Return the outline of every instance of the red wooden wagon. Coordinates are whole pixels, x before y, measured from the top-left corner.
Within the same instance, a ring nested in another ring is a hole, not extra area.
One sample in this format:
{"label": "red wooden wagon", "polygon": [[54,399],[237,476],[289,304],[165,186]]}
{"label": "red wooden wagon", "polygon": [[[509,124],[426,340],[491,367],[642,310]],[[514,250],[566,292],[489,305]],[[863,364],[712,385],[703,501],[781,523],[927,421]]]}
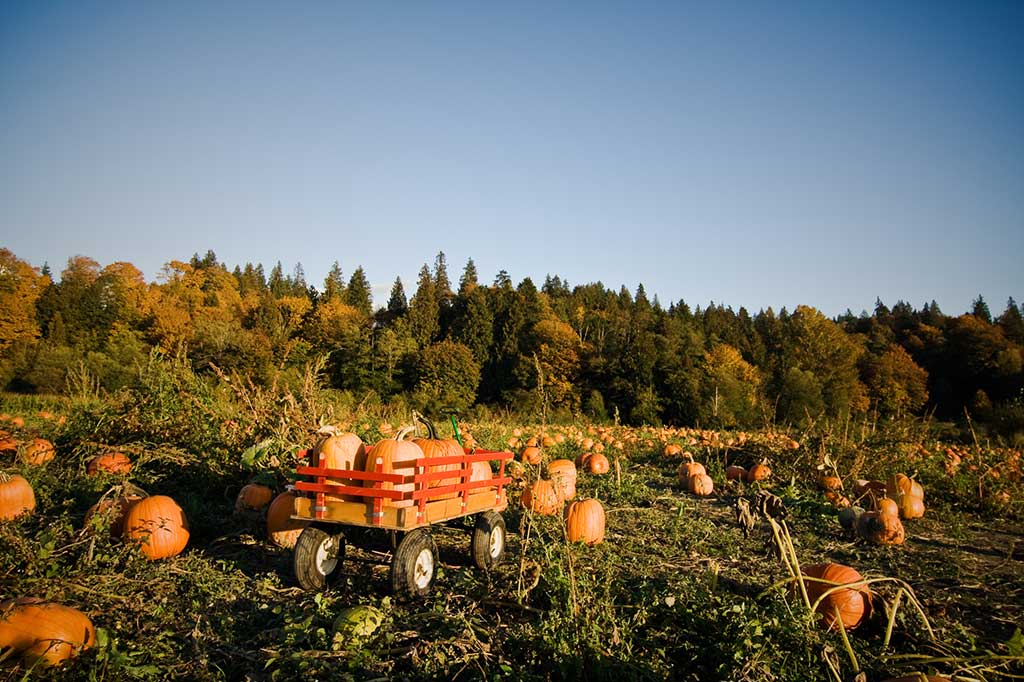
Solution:
{"label": "red wooden wagon", "polygon": [[[297,473],[308,478],[295,483],[296,500],[292,518],[313,522],[299,535],[294,552],[294,568],[299,585],[308,590],[323,590],[339,575],[345,552],[346,539],[342,527],[351,526],[390,531],[393,551],[390,563],[391,585],[397,595],[424,596],[430,591],[436,572],[437,548],[430,531],[432,525],[463,521],[472,514],[476,517],[471,536],[470,553],[477,568],[488,569],[502,561],[505,548],[505,524],[501,513],[507,506],[505,486],[512,480],[505,475],[505,463],[513,457],[511,453],[466,449],[463,455],[417,459],[413,464],[414,474],[385,473],[381,459],[369,454],[367,459],[376,468],[372,471],[322,468],[319,461],[296,468]],[[487,480],[470,480],[474,462],[497,461],[498,474]],[[327,480],[348,479],[358,485],[338,485]],[[414,484],[411,490],[391,490],[395,484]],[[459,464],[457,471],[447,468]]]}

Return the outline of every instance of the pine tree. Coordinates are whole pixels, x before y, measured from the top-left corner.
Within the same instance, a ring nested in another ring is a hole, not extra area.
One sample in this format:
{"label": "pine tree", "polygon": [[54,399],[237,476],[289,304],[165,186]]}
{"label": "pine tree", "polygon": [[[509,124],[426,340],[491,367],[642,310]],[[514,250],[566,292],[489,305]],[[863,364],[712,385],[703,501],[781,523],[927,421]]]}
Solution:
{"label": "pine tree", "polygon": [[463,296],[468,295],[470,291],[478,287],[478,273],[474,262],[471,257],[467,262],[460,280],[460,285],[458,295]]}
{"label": "pine tree", "polygon": [[279,298],[288,294],[288,284],[285,279],[281,262],[278,260],[271,272],[268,282],[270,292],[275,298]]}
{"label": "pine tree", "polygon": [[417,290],[410,302],[408,315],[411,333],[420,348],[430,345],[439,334],[439,312],[437,301],[435,283],[427,265],[423,265],[419,274]]}
{"label": "pine tree", "polygon": [[982,320],[991,324],[992,320],[991,313],[987,304],[984,300],[983,296],[979,294],[977,298],[973,301],[972,308],[972,314]]}
{"label": "pine tree", "polygon": [[372,298],[371,288],[363,269],[360,265],[353,273],[346,289],[345,302],[349,305],[355,308],[368,317],[372,314]]}
{"label": "pine tree", "polygon": [[345,300],[346,290],[342,271],[338,261],[336,259],[332,264],[331,268],[324,281],[324,291],[323,298],[326,300]]}
{"label": "pine tree", "polygon": [[396,279],[391,290],[389,300],[387,304],[387,312],[393,318],[397,318],[405,315],[408,311],[408,304],[407,299],[402,282],[399,276]]}
{"label": "pine tree", "polygon": [[1024,317],[1021,312],[1012,295],[1008,300],[1006,309],[998,318],[997,323],[1001,327],[1008,338],[1018,344],[1024,345]]}

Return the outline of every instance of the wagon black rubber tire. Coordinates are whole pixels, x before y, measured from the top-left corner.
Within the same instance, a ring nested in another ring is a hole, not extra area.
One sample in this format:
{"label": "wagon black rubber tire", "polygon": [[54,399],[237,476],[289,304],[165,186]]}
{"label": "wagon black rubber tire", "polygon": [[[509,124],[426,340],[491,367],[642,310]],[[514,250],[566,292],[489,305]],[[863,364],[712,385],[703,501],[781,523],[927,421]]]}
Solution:
{"label": "wagon black rubber tire", "polygon": [[470,552],[475,566],[482,570],[489,570],[500,564],[504,557],[506,544],[506,527],[503,517],[499,512],[487,511],[477,515],[470,546]]}
{"label": "wagon black rubber tire", "polygon": [[418,528],[407,533],[399,543],[392,558],[390,574],[393,593],[400,598],[425,597],[430,591],[437,573],[438,557],[437,546],[430,532],[425,528]]}
{"label": "wagon black rubber tire", "polygon": [[[319,526],[307,526],[298,537],[293,554],[293,565],[297,581],[302,588],[308,591],[322,591],[332,584],[342,572],[341,568],[345,553],[345,538],[341,532],[331,533]],[[322,547],[325,554],[318,557]],[[326,562],[334,561],[333,566]],[[334,542],[333,546],[329,543]]]}

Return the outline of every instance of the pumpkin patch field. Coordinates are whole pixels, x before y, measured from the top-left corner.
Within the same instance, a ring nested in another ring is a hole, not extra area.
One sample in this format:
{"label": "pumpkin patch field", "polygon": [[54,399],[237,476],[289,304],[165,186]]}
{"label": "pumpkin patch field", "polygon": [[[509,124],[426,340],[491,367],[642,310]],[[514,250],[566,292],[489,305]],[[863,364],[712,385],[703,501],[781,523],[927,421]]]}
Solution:
{"label": "pumpkin patch field", "polygon": [[[305,592],[296,581],[291,547],[304,526],[288,515],[300,453],[331,432],[356,434],[345,453],[373,446],[417,423],[402,405],[352,405],[320,387],[315,377],[265,389],[226,375],[211,382],[170,361],[152,361],[134,388],[111,395],[85,390],[68,399],[4,395],[0,402],[0,622],[0,680],[385,680],[890,680],[894,679],[1011,680],[1024,676],[1024,496],[1020,450],[942,425],[919,422],[818,424],[808,433],[779,426],[748,432],[547,422],[542,419],[464,415],[458,421],[464,445],[510,452],[505,561],[480,571],[470,551],[471,522],[431,528],[439,560],[431,593],[420,599],[391,594],[387,560],[392,550],[388,533],[355,529],[335,580],[323,592]],[[456,436],[445,415],[433,415],[438,434],[409,434],[438,441]]]}

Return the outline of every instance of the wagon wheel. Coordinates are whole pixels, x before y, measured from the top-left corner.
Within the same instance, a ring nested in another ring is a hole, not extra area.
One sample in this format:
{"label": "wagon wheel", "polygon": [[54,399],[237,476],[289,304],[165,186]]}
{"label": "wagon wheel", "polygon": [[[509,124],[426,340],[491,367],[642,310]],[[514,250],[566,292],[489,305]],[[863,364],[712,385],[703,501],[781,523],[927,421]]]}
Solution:
{"label": "wagon wheel", "polygon": [[293,562],[296,577],[300,586],[307,591],[321,591],[333,582],[341,573],[340,569],[345,553],[345,539],[343,533],[332,534],[318,526],[308,526],[300,534],[295,546]]}
{"label": "wagon wheel", "polygon": [[437,548],[433,538],[426,528],[418,528],[407,533],[398,545],[391,563],[391,582],[394,593],[401,597],[423,597],[429,593],[435,579],[437,562]]}
{"label": "wagon wheel", "polygon": [[499,512],[487,511],[477,515],[474,529],[472,535],[470,550],[475,565],[482,570],[488,570],[499,564],[504,557],[506,541],[506,527],[503,517]]}

